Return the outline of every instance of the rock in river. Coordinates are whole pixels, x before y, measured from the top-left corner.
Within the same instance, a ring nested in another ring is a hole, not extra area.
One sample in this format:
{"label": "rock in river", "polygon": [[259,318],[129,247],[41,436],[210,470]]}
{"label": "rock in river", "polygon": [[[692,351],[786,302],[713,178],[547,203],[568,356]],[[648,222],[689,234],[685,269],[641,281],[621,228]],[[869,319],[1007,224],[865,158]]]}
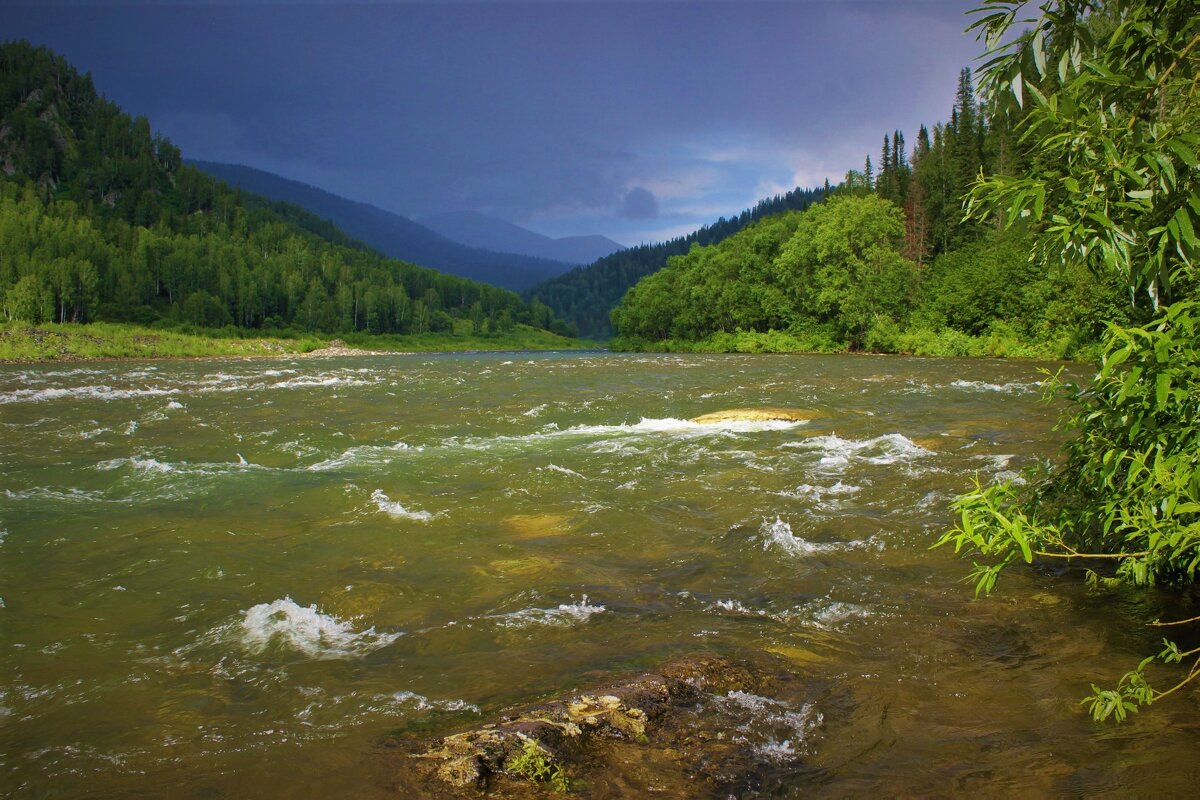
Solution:
{"label": "rock in river", "polygon": [[692,422],[703,424],[713,424],[725,422],[750,421],[760,422],[765,421],[807,421],[823,416],[820,412],[811,410],[766,407],[762,408],[745,408],[731,409],[705,414],[692,418]]}
{"label": "rock in river", "polygon": [[517,708],[484,724],[436,739],[393,739],[385,743],[408,754],[397,762],[396,791],[414,797],[488,797],[525,798],[549,796],[553,785],[594,798],[655,796],[676,798],[729,797],[758,785],[766,771],[785,765],[792,767],[808,753],[803,740],[821,724],[821,716],[809,703],[794,698],[805,690],[784,661],[759,653],[753,661],[729,659],[709,652],[672,659],[659,669],[564,695],[548,703]]}

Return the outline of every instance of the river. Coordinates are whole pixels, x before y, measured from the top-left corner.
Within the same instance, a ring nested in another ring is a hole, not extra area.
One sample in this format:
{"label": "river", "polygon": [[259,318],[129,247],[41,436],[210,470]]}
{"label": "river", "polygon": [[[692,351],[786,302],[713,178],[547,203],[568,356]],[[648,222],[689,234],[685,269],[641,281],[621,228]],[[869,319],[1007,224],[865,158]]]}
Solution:
{"label": "river", "polygon": [[[1038,365],[1027,362],[856,356],[669,356],[511,353],[310,359],[120,362],[0,367],[0,790],[17,797],[391,797],[403,761],[378,744],[388,735],[434,735],[476,724],[507,708],[692,652],[768,652],[794,666],[804,700],[743,731],[762,764],[762,780],[748,795],[1188,795],[1200,781],[1196,694],[1163,703],[1120,726],[1095,726],[1078,703],[1093,681],[1111,685],[1159,640],[1142,626],[1166,608],[1157,594],[1091,594],[1078,577],[1044,569],[1012,568],[991,599],[975,601],[962,579],[970,565],[929,545],[950,521],[949,499],[972,483],[1008,477],[1056,451],[1055,408],[1040,402]],[[695,424],[689,418],[720,409],[761,406],[810,409],[813,421]]]}

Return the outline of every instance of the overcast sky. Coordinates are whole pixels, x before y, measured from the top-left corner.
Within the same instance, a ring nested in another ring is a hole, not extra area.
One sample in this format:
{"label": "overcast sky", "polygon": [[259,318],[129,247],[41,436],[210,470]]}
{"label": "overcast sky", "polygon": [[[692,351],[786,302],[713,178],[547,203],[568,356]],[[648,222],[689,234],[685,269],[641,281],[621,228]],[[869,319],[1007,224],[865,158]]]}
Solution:
{"label": "overcast sky", "polygon": [[319,2],[50,2],[0,4],[0,37],[49,45],[92,76],[99,90],[131,113],[144,115],[190,157],[252,165],[411,217],[452,210],[478,210],[553,236],[601,233],[628,245],[680,235],[787,189],[838,180],[869,153],[877,160],[883,133],[899,127],[913,143],[917,126],[947,118],[961,66],[973,66],[980,47],[964,29],[971,0],[795,0],[791,2]]}

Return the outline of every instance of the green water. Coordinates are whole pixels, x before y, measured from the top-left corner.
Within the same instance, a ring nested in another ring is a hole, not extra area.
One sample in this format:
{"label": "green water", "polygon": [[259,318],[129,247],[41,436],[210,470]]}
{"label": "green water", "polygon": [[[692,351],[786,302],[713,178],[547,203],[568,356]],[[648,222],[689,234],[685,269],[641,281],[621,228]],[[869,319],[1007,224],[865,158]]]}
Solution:
{"label": "green water", "polygon": [[[927,546],[948,520],[947,501],[977,473],[987,481],[1054,453],[1053,409],[1038,403],[1036,364],[1012,362],[823,356],[663,356],[490,354],[293,360],[127,363],[0,368],[0,790],[17,797],[227,797],[394,796],[406,759],[379,744],[390,732],[434,734],[481,722],[492,713],[691,652],[769,650],[790,661],[803,688],[806,724],[789,730],[769,720],[746,736],[762,757],[762,796],[903,794],[1185,795],[1198,781],[1196,694],[1167,703],[1121,727],[1095,727],[1076,704],[1093,680],[1112,682],[1157,641],[1140,626],[1163,611],[1162,599],[1132,594],[1106,598],[1090,597],[1076,577],[1016,569],[993,600],[972,603],[962,561]],[[812,422],[697,425],[685,420],[706,412],[751,405],[820,411]]]}

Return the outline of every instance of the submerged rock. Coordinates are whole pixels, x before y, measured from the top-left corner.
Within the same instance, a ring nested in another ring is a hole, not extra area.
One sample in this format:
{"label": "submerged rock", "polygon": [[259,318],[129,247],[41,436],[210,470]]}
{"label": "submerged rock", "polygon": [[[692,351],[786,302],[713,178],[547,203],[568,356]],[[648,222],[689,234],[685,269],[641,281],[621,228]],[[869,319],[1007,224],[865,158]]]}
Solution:
{"label": "submerged rock", "polygon": [[767,408],[745,408],[731,409],[705,414],[692,418],[692,422],[703,424],[712,424],[724,422],[749,421],[808,421],[823,416],[820,412],[802,409]]}
{"label": "submerged rock", "polygon": [[563,697],[549,703],[518,708],[492,722],[434,740],[395,742],[410,751],[399,767],[395,789],[402,795],[430,797],[472,797],[485,790],[490,797],[518,798],[552,796],[551,785],[590,797],[630,797],[651,794],[668,797],[724,797],[757,787],[764,771],[797,761],[806,753],[803,738],[820,723],[821,717],[807,703],[792,704],[774,697],[796,692],[786,662],[763,654],[753,664],[706,653],[676,659],[653,671]]}
{"label": "submerged rock", "polygon": [[541,514],[524,514],[507,516],[503,521],[504,526],[518,538],[522,539],[539,538],[561,535],[570,532],[572,524],[572,520],[567,514],[543,513]]}

